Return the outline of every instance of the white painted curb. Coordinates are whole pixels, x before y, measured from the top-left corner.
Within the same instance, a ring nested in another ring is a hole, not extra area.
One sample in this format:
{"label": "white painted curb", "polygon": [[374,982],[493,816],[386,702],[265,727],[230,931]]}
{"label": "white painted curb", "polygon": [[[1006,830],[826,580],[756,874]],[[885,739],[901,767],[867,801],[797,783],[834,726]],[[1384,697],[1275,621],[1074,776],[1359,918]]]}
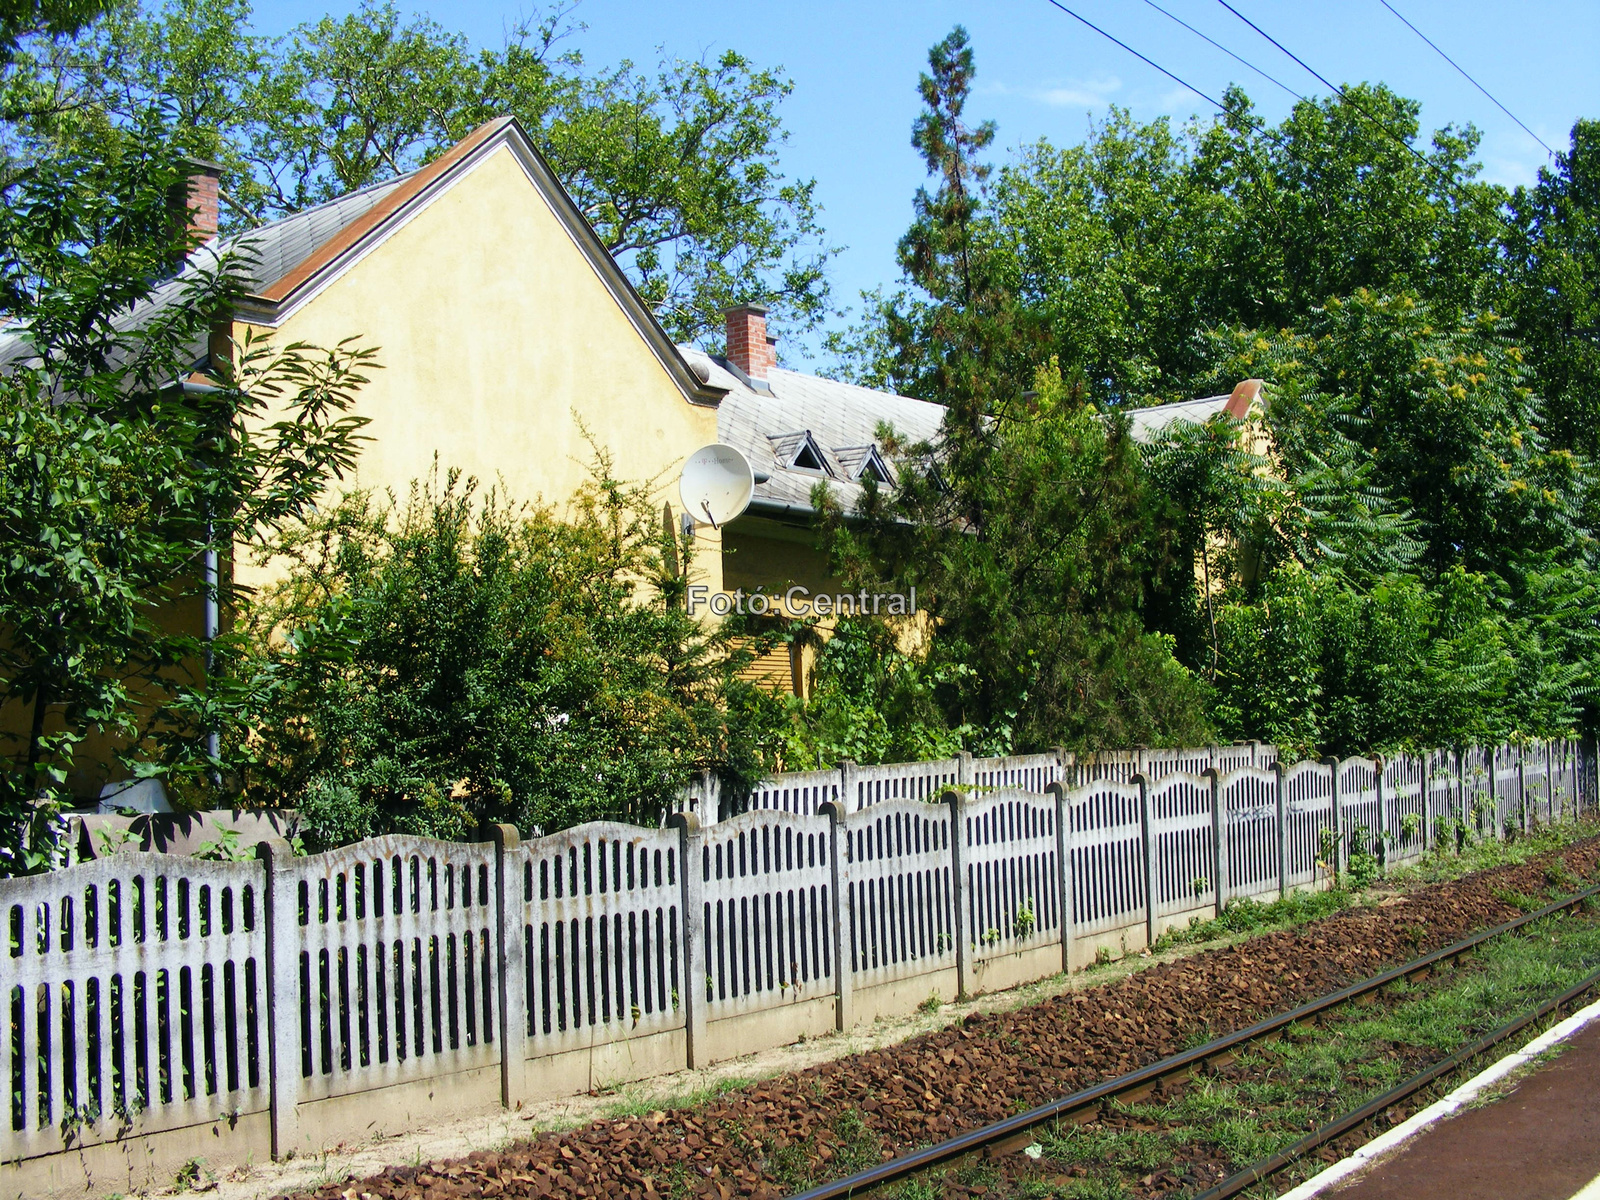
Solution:
{"label": "white painted curb", "polygon": [[1479,1093],[1520,1068],[1552,1046],[1571,1037],[1592,1021],[1600,1018],[1600,1002],[1596,1002],[1572,1015],[1519,1050],[1503,1058],[1440,1100],[1356,1150],[1352,1155],[1333,1165],[1281,1196],[1278,1200],[1309,1200],[1391,1152],[1429,1126],[1452,1115],[1473,1100]]}

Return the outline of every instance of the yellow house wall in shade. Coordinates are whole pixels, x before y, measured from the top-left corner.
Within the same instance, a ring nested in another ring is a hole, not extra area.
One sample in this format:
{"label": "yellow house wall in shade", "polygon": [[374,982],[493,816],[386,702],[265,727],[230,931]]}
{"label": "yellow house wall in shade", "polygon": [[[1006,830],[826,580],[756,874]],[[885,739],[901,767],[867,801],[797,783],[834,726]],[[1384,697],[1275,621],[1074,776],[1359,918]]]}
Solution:
{"label": "yellow house wall in shade", "polygon": [[[343,486],[393,492],[403,504],[412,481],[455,467],[519,501],[542,501],[560,512],[587,480],[594,453],[583,431],[611,455],[618,479],[657,482],[662,500],[677,508],[676,482],[681,464],[694,449],[716,440],[716,407],[691,403],[666,371],[510,149],[502,145],[471,167],[397,229],[269,332],[283,345],[296,340],[329,347],[352,335],[376,349],[382,367],[360,391],[355,411],[370,419],[355,476]],[[695,575],[713,587],[721,587],[720,537],[703,527]],[[241,558],[237,579],[256,586],[271,580],[274,570],[246,567]]]}

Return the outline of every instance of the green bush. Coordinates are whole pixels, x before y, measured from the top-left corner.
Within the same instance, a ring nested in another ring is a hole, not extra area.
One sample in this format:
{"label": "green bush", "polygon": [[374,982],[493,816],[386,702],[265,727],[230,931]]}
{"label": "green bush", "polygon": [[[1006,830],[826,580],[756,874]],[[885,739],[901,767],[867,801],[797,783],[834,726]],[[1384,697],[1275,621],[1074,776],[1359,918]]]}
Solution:
{"label": "green bush", "polygon": [[234,729],[229,746],[247,802],[298,804],[310,843],[326,847],[388,830],[451,838],[471,837],[481,821],[511,821],[527,834],[603,818],[656,824],[694,772],[711,768],[738,786],[764,768],[775,705],[734,674],[750,659],[730,628],[710,629],[688,614],[682,602],[691,543],[666,533],[644,490],[613,481],[604,458],[567,518],[517,506],[452,474],[415,487],[403,508],[358,494],[273,545],[289,574],[252,604],[234,644],[233,676],[254,690],[253,718]]}

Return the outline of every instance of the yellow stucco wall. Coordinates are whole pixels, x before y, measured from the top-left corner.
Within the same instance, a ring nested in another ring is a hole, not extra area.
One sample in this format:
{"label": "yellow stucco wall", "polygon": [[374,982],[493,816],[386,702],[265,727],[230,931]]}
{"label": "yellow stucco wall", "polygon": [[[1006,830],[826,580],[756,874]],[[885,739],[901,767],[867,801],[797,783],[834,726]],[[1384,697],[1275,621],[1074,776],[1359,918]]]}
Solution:
{"label": "yellow stucco wall", "polygon": [[[456,182],[280,325],[274,337],[328,347],[353,334],[377,350],[382,367],[361,391],[356,410],[371,420],[352,487],[393,490],[403,503],[412,480],[427,477],[437,456],[441,470],[456,467],[518,500],[542,500],[560,510],[585,480],[593,454],[582,428],[611,453],[620,479],[659,482],[661,499],[676,505],[678,468],[691,451],[716,439],[716,409],[688,402],[509,149],[502,146],[463,174]],[[720,587],[720,544],[714,531],[702,529],[696,575]],[[239,580],[259,585],[272,574],[240,565]]]}
{"label": "yellow stucco wall", "polygon": [[803,585],[813,593],[842,591],[843,583],[829,573],[826,556],[815,546],[815,535],[811,530],[790,529],[772,521],[746,518],[730,525],[723,539],[723,576],[728,590],[739,588],[749,592],[760,588],[779,598],[789,585]]}

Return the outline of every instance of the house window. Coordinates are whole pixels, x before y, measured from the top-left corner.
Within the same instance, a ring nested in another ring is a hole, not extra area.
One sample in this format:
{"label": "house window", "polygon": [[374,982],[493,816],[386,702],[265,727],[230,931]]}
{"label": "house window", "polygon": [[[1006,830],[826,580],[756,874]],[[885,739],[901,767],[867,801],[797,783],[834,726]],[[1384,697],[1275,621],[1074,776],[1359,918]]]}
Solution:
{"label": "house window", "polygon": [[808,440],[802,443],[790,465],[795,469],[821,471],[825,468],[816,447]]}
{"label": "house window", "polygon": [[827,457],[809,430],[779,435],[769,435],[769,441],[773,444],[775,457],[782,466],[788,469],[826,475],[834,474]]}
{"label": "house window", "polygon": [[866,445],[836,448],[833,455],[844,467],[849,477],[856,481],[864,481],[870,478],[882,486],[893,483],[893,475],[875,442]]}
{"label": "house window", "polygon": [[883,485],[887,485],[891,482],[888,470],[877,450],[873,448],[872,452],[866,457],[858,473],[857,478],[863,480],[870,478]]}

